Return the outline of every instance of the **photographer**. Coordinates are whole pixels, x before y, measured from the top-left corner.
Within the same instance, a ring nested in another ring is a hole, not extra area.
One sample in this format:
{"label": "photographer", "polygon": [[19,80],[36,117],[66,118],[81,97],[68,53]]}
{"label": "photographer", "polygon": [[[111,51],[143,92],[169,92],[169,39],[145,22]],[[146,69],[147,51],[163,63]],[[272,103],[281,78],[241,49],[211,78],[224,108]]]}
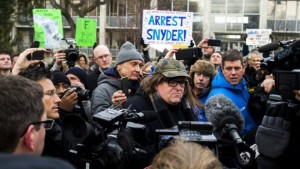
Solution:
{"label": "photographer", "polygon": [[117,56],[114,67],[108,69],[101,73],[98,79],[98,86],[93,92],[91,100],[92,110],[92,114],[95,114],[104,110],[111,107],[122,107],[122,103],[126,101],[128,96],[123,93],[121,89],[121,84],[119,80],[124,77],[128,78],[129,82],[128,86],[131,91],[129,95],[134,94],[139,85],[138,79],[140,75],[140,68],[143,62],[142,55],[138,52],[133,44],[128,41],[122,45],[120,50]]}
{"label": "photographer", "polygon": [[[77,114],[84,118],[85,120],[90,121],[91,119],[90,110],[90,105],[89,100],[84,98],[79,98],[83,96],[80,96],[77,95],[78,88],[73,86],[71,86],[71,82],[66,75],[62,72],[58,71],[54,71],[52,81],[56,89],[57,96],[58,95],[61,99],[61,101],[59,105],[59,112],[61,116],[62,117],[63,117],[71,113]],[[79,88],[79,90],[84,90],[84,88]]]}
{"label": "photographer", "polygon": [[146,111],[155,111],[157,118],[154,122],[143,123],[146,127],[144,136],[139,135],[135,140],[144,147],[148,154],[148,163],[145,164],[146,167],[158,151],[158,139],[156,133],[155,134],[156,129],[168,129],[177,126],[178,121],[184,120],[189,121],[197,121],[196,115],[192,112],[191,107],[200,106],[198,101],[193,97],[189,84],[190,78],[186,71],[182,62],[172,59],[162,59],[157,64],[152,75],[147,77],[141,82],[141,86],[135,94],[126,102],[125,107],[130,107],[130,109],[137,112]]}

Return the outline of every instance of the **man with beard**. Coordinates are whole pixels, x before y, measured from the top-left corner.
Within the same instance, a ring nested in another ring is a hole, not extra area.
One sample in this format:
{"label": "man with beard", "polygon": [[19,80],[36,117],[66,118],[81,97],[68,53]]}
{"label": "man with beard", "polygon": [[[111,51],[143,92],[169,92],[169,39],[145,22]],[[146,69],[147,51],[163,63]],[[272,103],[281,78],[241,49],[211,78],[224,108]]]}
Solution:
{"label": "man with beard", "polygon": [[215,51],[214,47],[210,46],[208,46],[208,38],[206,38],[202,40],[197,46],[197,47],[202,49],[203,56],[202,59],[205,60],[209,61],[211,56]]}

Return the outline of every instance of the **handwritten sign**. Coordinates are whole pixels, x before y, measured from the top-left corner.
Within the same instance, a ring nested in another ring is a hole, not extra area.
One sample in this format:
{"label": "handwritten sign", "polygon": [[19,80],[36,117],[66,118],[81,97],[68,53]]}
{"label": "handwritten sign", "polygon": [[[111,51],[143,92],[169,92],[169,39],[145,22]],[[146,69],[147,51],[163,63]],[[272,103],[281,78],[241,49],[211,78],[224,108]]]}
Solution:
{"label": "handwritten sign", "polygon": [[52,49],[58,48],[60,47],[59,42],[63,37],[63,31],[62,22],[61,11],[57,9],[33,9],[34,30],[34,37],[35,41],[39,41],[40,42],[40,46],[38,47]]}
{"label": "handwritten sign", "polygon": [[253,45],[260,46],[265,45],[269,43],[270,43],[270,35],[272,32],[272,30],[270,29],[246,29],[247,35],[246,44],[249,45]]}
{"label": "handwritten sign", "polygon": [[189,45],[192,38],[193,13],[189,12],[168,11],[150,10],[143,10],[143,27],[142,36],[146,44],[154,44],[175,45]]}
{"label": "handwritten sign", "polygon": [[92,47],[96,41],[96,19],[80,18],[78,18],[76,24],[76,34],[75,38],[76,40],[76,45],[79,46],[83,46]]}

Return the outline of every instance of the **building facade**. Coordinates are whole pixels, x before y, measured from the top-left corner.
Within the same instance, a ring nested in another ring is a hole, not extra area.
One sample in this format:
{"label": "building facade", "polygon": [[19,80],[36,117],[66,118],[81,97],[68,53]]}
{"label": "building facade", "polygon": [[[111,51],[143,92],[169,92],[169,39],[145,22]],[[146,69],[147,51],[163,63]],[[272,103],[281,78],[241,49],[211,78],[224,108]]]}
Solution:
{"label": "building facade", "polygon": [[[113,55],[116,55],[121,45],[127,40],[133,42],[140,50],[140,41],[142,28],[141,23],[143,13],[143,9],[164,10],[193,12],[194,16],[193,31],[194,42],[199,43],[204,37],[222,40],[221,51],[225,51],[233,48],[241,50],[242,45],[245,41],[246,29],[272,29],[272,33],[273,41],[287,40],[294,39],[298,39],[300,31],[300,4],[300,0],[111,0],[106,5],[102,5],[90,12],[86,18],[96,18],[98,23],[97,30],[97,43],[106,45],[110,48]],[[32,19],[19,16],[15,28],[15,35],[23,38],[18,44],[17,50],[21,51],[29,47],[33,40],[34,34],[32,24]],[[68,23],[63,18],[64,32],[64,36],[69,38],[70,34]],[[91,55],[93,50],[90,48],[80,48],[81,51]],[[70,13],[75,21],[78,17],[75,12],[70,9]],[[52,8],[50,3],[46,1],[45,8]],[[159,53],[151,51],[151,57],[155,57]],[[85,0],[89,3],[92,0]],[[72,0],[75,2],[79,0]]]}

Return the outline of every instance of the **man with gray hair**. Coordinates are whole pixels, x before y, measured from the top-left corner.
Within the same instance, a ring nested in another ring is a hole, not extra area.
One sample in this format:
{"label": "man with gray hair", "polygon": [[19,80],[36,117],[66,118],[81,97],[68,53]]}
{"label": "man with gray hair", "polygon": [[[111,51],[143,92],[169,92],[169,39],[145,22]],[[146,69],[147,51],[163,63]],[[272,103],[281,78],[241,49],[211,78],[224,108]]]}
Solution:
{"label": "man with gray hair", "polygon": [[131,93],[132,95],[139,86],[138,77],[139,79],[140,70],[143,60],[142,56],[137,50],[133,44],[127,41],[122,45],[120,50],[117,56],[114,67],[109,68],[102,73],[99,77],[98,82],[98,86],[93,92],[91,100],[92,114],[95,114],[104,110],[111,107],[119,106],[126,101],[127,97],[121,90],[121,85],[119,79],[124,78],[122,77],[127,77],[129,81],[129,89],[131,89],[130,95]]}

